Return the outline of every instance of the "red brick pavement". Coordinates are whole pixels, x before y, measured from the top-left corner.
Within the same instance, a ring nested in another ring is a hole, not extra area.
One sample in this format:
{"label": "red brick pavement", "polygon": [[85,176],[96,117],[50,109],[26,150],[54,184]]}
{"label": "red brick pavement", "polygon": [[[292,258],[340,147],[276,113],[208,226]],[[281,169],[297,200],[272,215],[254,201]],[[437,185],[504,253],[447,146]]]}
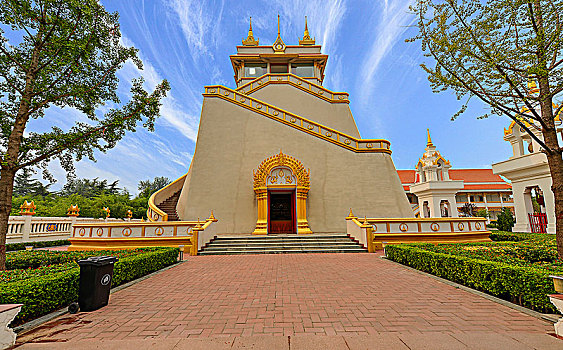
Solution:
{"label": "red brick pavement", "polygon": [[476,295],[456,288],[381,258],[374,254],[283,254],[278,255],[204,256],[191,257],[184,263],[111,295],[109,306],[94,312],[63,316],[21,337],[20,341],[74,341],[91,339],[108,340],[158,338],[231,337],[265,335],[295,336],[306,335],[376,335],[383,331],[415,334],[440,332],[450,334],[462,334],[466,332],[523,333],[543,334],[553,331],[553,325]]}

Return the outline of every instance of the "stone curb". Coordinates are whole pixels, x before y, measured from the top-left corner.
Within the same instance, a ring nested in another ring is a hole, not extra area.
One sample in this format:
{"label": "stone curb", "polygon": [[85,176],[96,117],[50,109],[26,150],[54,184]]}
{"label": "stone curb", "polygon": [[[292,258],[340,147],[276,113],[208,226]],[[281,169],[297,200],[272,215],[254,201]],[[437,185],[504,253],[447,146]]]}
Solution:
{"label": "stone curb", "polygon": [[416,269],[399,263],[392,260],[382,255],[381,258],[410,270],[414,271],[420,274],[425,275],[438,281],[443,283],[479,296],[499,304],[503,305],[531,316],[541,320],[547,323],[555,323],[559,321],[560,316],[556,314],[544,314],[507,301],[488,294],[471,288],[451,281]]}
{"label": "stone curb", "polygon": [[[30,321],[14,328],[13,329],[18,335],[27,332],[44,324],[58,317],[68,313],[67,307],[65,307]],[[159,270],[126,283],[122,285],[115,287],[110,290],[110,294],[112,294],[142,281],[167,270],[177,266],[187,261],[183,260]]]}

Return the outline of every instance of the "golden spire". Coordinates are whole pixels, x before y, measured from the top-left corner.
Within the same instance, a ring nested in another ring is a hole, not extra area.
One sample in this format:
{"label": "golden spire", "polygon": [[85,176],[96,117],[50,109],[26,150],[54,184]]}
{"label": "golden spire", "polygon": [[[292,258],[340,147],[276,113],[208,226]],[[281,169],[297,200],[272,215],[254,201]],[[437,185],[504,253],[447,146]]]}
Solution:
{"label": "golden spire", "polygon": [[315,39],[310,37],[309,30],[308,32],[307,16],[305,16],[305,29],[303,38],[300,40],[299,41],[299,45],[315,45]]}
{"label": "golden spire", "polygon": [[243,47],[244,46],[258,46],[259,44],[259,39],[254,40],[252,29],[251,16],[250,18],[250,24],[247,38],[242,40]]}
{"label": "golden spire", "polygon": [[429,129],[427,129],[427,147],[432,147],[434,146],[431,139]]}
{"label": "golden spire", "polygon": [[274,52],[279,53],[283,53],[285,50],[286,45],[285,44],[281,38],[280,31],[280,17],[278,13],[278,33],[277,38],[273,45],[273,48]]}

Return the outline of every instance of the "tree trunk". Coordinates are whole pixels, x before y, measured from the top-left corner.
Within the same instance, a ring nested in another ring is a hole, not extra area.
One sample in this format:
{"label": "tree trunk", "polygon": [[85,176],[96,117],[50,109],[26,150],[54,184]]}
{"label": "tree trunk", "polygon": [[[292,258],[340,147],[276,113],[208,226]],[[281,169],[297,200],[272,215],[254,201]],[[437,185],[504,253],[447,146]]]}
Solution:
{"label": "tree trunk", "polygon": [[6,259],[6,246],[9,216],[12,206],[12,196],[15,171],[3,169],[0,175],[0,272],[6,269],[5,263]]}
{"label": "tree trunk", "polygon": [[[558,256],[559,260],[563,261],[563,159],[560,152],[555,151],[547,154],[547,158],[552,180],[552,186],[551,188],[554,195],[555,204],[556,232],[556,239]],[[559,149],[556,130],[554,128],[549,130],[544,130],[543,134],[546,145],[553,150]]]}

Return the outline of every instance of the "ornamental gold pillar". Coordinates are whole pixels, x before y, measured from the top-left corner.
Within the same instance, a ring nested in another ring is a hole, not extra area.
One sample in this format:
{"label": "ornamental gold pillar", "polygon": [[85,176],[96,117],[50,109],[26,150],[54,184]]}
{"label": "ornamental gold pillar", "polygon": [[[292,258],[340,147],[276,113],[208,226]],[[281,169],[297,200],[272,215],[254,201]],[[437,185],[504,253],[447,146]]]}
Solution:
{"label": "ornamental gold pillar", "polygon": [[297,223],[297,234],[309,234],[313,233],[309,227],[306,214],[306,202],[309,188],[303,187],[298,186],[296,190],[296,201]]}
{"label": "ornamental gold pillar", "polygon": [[268,197],[267,188],[263,187],[258,188],[254,188],[257,200],[257,223],[255,229],[252,234],[263,235],[267,234],[268,224],[267,219],[268,221],[268,200],[267,202]]}

